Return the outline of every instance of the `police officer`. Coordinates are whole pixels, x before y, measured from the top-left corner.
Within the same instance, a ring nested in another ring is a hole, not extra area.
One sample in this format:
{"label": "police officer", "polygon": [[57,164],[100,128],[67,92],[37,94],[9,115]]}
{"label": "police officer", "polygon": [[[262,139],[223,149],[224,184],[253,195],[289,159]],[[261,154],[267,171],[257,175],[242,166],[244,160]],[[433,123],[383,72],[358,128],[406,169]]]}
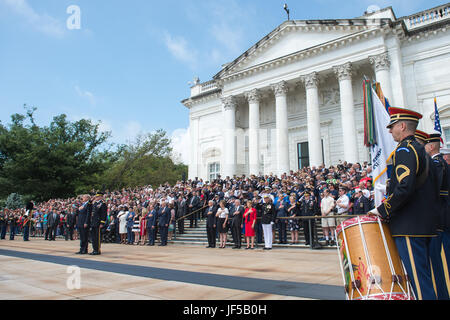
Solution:
{"label": "police officer", "polygon": [[441,135],[438,133],[428,134],[425,146],[425,150],[431,157],[433,166],[436,172],[436,184],[439,190],[439,216],[437,230],[437,236],[431,239],[431,251],[430,249],[432,267],[435,280],[437,296],[439,300],[449,300],[450,285],[447,280],[449,279],[449,273],[448,262],[450,257],[449,253],[450,249],[443,245],[444,234],[449,235],[450,228],[449,223],[449,197],[448,193],[449,189],[449,174],[448,165],[440,152]]}
{"label": "police officer", "polygon": [[264,246],[263,250],[271,250],[272,248],[273,238],[272,227],[274,223],[276,217],[276,213],[275,208],[269,195],[264,195],[264,202],[262,206],[262,226],[263,230],[265,247]]}
{"label": "police officer", "polygon": [[379,215],[388,222],[391,233],[394,238],[400,257],[411,279],[411,283],[416,296],[420,300],[433,300],[437,298],[433,287],[432,274],[430,263],[430,245],[431,237],[436,236],[436,226],[437,220],[435,204],[438,196],[434,183],[433,173],[430,169],[431,161],[423,146],[418,143],[414,137],[421,114],[413,111],[401,108],[389,108],[390,122],[387,127],[398,145],[394,151],[393,160],[393,169],[387,192],[388,197],[382,204],[368,213],[372,215]]}
{"label": "police officer", "polygon": [[80,250],[76,254],[88,254],[88,244],[90,224],[92,207],[92,203],[88,194],[81,197],[83,202],[82,205],[78,208],[76,216],[77,220],[77,227],[79,235],[80,241]]}
{"label": "police officer", "polygon": [[101,255],[101,229],[106,222],[107,214],[107,205],[103,201],[103,194],[104,193],[100,192],[95,195],[94,201],[92,205],[92,210],[90,227],[91,235],[91,239],[93,250],[89,255]]}

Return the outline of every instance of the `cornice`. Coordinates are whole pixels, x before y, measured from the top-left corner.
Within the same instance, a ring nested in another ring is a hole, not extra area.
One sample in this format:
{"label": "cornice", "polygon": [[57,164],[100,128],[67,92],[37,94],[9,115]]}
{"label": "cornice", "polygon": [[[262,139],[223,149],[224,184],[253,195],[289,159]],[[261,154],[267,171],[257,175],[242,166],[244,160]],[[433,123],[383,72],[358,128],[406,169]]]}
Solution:
{"label": "cornice", "polygon": [[[223,87],[223,84],[229,82],[270,70],[277,67],[293,63],[331,51],[358,41],[364,40],[382,35],[383,36],[391,32],[391,24],[382,24],[384,25],[372,26],[346,26],[349,28],[357,28],[361,31],[332,40],[294,53],[265,62],[259,64],[233,73],[223,73],[220,78],[216,78],[216,82],[220,83]],[[269,46],[274,45],[276,40],[286,33],[298,31],[300,29],[304,31],[310,31],[317,30],[318,26],[287,26],[285,31],[280,33],[272,42],[269,41],[264,45],[249,53],[246,57],[251,58]],[[339,28],[336,26],[320,26],[321,30],[324,31],[331,28]],[[235,66],[239,67],[239,62]]]}

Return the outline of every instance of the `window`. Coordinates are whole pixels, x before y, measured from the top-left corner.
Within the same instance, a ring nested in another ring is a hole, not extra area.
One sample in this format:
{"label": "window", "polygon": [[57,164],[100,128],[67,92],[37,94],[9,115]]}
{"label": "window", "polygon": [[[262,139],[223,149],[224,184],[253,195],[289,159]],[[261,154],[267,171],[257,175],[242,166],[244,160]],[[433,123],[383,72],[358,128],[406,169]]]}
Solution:
{"label": "window", "polygon": [[214,163],[210,163],[209,166],[208,170],[209,172],[209,181],[213,181],[213,180],[217,179],[220,174],[220,163],[216,162]]}
{"label": "window", "polygon": [[[309,147],[308,142],[302,142],[304,143],[299,143],[297,144],[298,162],[298,168],[299,170],[310,165],[309,160]],[[324,152],[323,139],[321,140],[322,154],[322,163],[324,163]]]}
{"label": "window", "polygon": [[305,167],[309,166],[309,151],[308,142],[303,142],[305,143],[299,143],[297,144],[298,158],[298,168],[299,170]]}
{"label": "window", "polygon": [[444,135],[446,144],[446,148],[450,148],[450,127],[446,127],[448,128],[444,128]]}

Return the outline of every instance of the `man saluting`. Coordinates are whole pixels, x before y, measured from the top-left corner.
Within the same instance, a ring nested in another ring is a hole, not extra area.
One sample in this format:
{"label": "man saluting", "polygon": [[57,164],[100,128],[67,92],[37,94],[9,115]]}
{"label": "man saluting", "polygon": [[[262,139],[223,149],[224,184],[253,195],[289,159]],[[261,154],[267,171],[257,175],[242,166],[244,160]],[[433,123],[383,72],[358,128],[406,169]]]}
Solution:
{"label": "man saluting", "polygon": [[411,280],[416,297],[420,300],[436,300],[430,263],[430,239],[436,235],[437,210],[433,207],[438,198],[434,181],[433,170],[430,170],[431,160],[425,151],[424,147],[416,141],[414,136],[421,114],[410,110],[399,108],[389,108],[390,122],[387,127],[398,145],[393,154],[393,169],[387,192],[388,198],[380,205],[368,213],[372,215],[379,215],[388,223],[396,244],[401,259]]}
{"label": "man saluting", "polygon": [[89,255],[101,255],[100,247],[101,249],[101,229],[106,222],[107,214],[107,207],[103,200],[103,194],[104,193],[100,192],[95,195],[94,202],[92,206],[92,211],[90,227],[91,227],[91,239],[93,250]]}

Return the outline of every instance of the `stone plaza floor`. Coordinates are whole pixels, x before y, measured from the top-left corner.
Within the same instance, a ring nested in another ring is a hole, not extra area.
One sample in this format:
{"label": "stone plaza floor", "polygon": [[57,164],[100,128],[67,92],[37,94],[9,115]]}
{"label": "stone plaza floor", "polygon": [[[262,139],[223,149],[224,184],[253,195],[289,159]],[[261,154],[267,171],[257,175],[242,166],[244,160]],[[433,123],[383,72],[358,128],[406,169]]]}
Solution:
{"label": "stone plaza floor", "polygon": [[345,299],[337,253],[335,249],[312,250],[300,248],[264,250],[260,248],[253,250],[235,250],[230,247],[224,249],[172,244],[165,246],[145,246],[110,244],[102,244],[102,255],[96,256],[75,254],[79,249],[79,241],[67,241],[60,239],[53,241],[46,241],[40,238],[32,238],[28,243],[17,237],[15,241],[0,240],[0,300],[54,300],[71,299],[94,300],[139,300],[146,299],[169,300],[269,300],[297,299],[340,300]]}

